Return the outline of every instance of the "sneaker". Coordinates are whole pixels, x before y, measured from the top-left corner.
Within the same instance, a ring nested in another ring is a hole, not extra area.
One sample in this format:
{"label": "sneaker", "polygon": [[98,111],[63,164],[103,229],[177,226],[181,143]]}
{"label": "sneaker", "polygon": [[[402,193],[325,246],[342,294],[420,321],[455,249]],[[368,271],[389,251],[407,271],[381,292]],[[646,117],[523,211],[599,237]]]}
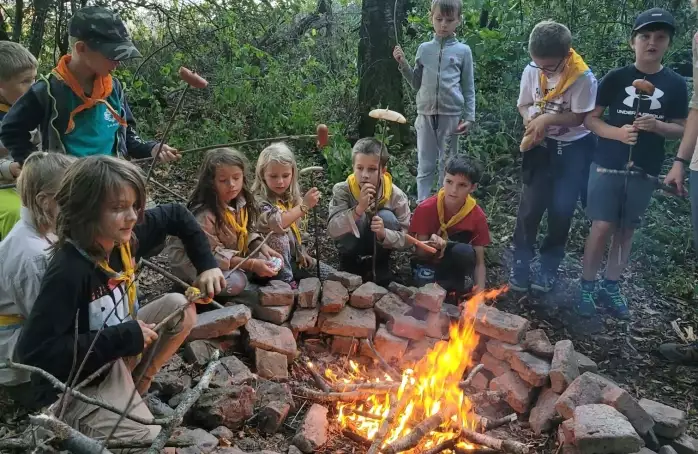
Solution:
{"label": "sneaker", "polygon": [[583,317],[593,317],[596,313],[596,302],[595,289],[591,288],[586,288],[582,287],[579,299],[575,303],[574,308],[574,312],[579,315]]}
{"label": "sneaker", "polygon": [[555,284],[556,280],[556,274],[544,271],[539,271],[534,277],[533,281],[531,284],[531,289],[541,292],[546,293],[550,292],[553,288]]}
{"label": "sneaker", "polygon": [[524,272],[520,271],[512,271],[509,280],[508,284],[510,289],[519,292],[528,292],[530,284],[528,274]]}
{"label": "sneaker", "polygon": [[599,290],[599,299],[616,318],[622,319],[626,320],[630,318],[630,314],[625,296],[621,292],[618,284],[610,284],[604,283]]}
{"label": "sneaker", "polygon": [[698,365],[698,342],[694,342],[690,344],[683,344],[669,343],[660,345],[659,349],[659,353],[669,361],[683,364],[694,365]]}

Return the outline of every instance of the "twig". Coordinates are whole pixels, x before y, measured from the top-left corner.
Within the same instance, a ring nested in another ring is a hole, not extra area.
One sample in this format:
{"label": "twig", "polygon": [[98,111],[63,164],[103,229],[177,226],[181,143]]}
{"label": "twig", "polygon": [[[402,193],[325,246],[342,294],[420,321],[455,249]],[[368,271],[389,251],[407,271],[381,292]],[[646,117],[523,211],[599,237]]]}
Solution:
{"label": "twig", "polygon": [[[397,381],[401,380],[401,375],[379,354],[374,345],[371,337],[367,338],[367,343],[369,347],[381,365],[392,379]],[[399,386],[399,382],[397,385]]]}
{"label": "twig", "polygon": [[172,190],[166,186],[158,182],[153,178],[151,176],[150,182],[161,189],[164,190],[174,196],[174,197],[179,199],[186,203],[188,200],[187,198],[183,196]]}
{"label": "twig", "polygon": [[317,385],[326,393],[330,393],[330,388],[328,384],[315,368],[314,364],[312,362],[308,361],[306,365],[312,376]]}
{"label": "twig", "polygon": [[371,390],[361,390],[346,392],[331,392],[327,393],[304,387],[295,387],[294,391],[298,396],[316,401],[327,402],[355,402],[360,400],[364,400],[376,394]]}
{"label": "twig", "polygon": [[504,440],[463,428],[462,431],[462,436],[466,439],[474,443],[490,448],[512,454],[528,454],[529,450],[528,446],[522,443],[511,440]]}
{"label": "twig", "polygon": [[107,450],[102,451],[100,443],[86,436],[54,417],[43,414],[31,415],[29,417],[31,423],[49,430],[54,434],[64,448],[75,454],[93,454],[98,452],[102,452],[106,454],[111,454],[111,451]]}
{"label": "twig", "polygon": [[478,419],[478,425],[477,429],[482,432],[486,432],[495,429],[513,422],[517,421],[518,417],[516,413],[513,413],[504,417],[492,420],[482,416],[476,415]]}
{"label": "twig", "polygon": [[269,231],[264,237],[260,244],[240,262],[236,265],[230,270],[231,273],[239,269],[245,262],[251,258],[260,251],[262,247],[269,239],[274,232]]}
{"label": "twig", "polygon": [[349,412],[350,413],[357,416],[369,419],[377,420],[381,420],[383,417],[382,415],[378,415],[363,411],[356,410],[354,409],[350,409]]}
{"label": "twig", "polygon": [[403,408],[411,397],[411,393],[403,391],[402,397],[398,400],[392,403],[387,416],[381,424],[373,440],[373,442],[367,453],[368,454],[377,454],[384,442],[390,428],[396,416]]}
{"label": "twig", "polygon": [[203,391],[209,387],[210,381],[215,369],[221,363],[218,359],[220,355],[220,350],[215,350],[212,355],[212,361],[210,362],[196,387],[189,391],[187,395],[177,407],[170,419],[165,425],[154,441],[152,445],[145,454],[159,454],[161,450],[165,447],[167,441],[176,427],[180,425],[185,415],[198,399]]}
{"label": "twig", "polygon": [[343,436],[365,447],[370,447],[372,442],[368,439],[350,429],[346,428],[342,430]]}
{"label": "twig", "polygon": [[431,416],[423,420],[412,429],[409,434],[396,440],[392,443],[382,448],[382,453],[387,454],[395,454],[412,449],[418,446],[422,439],[430,433],[435,430],[446,421],[447,421],[450,416],[446,411],[442,410]]}
{"label": "twig", "polygon": [[91,383],[95,379],[100,376],[112,367],[115,361],[110,362],[105,364],[97,370],[87,377],[80,383],[73,388],[74,391],[78,391]]}
{"label": "twig", "polygon": [[[146,259],[142,259],[143,265],[160,274],[175,283],[179,285],[185,289],[191,286],[187,283],[166,270],[155,264]],[[213,300],[211,304],[220,309],[225,307]],[[167,321],[171,320],[173,313],[164,320],[157,325],[160,325]],[[188,305],[184,306],[179,308],[180,314]]]}
{"label": "twig", "polygon": [[180,110],[190,86],[187,82],[185,87],[181,94],[177,104],[174,109],[161,139],[159,143],[157,151],[154,157],[146,175],[146,183],[150,180],[154,167],[161,153],[164,144],[166,140],[170,130],[179,111]]}
{"label": "twig", "polygon": [[459,441],[459,435],[455,437],[445,441],[434,447],[427,450],[425,450],[423,454],[438,454],[448,449],[453,450],[456,445]]}
{"label": "twig", "polygon": [[[76,371],[78,351],[79,321],[80,308],[76,312],[75,320],[73,357],[73,361],[69,375],[66,383],[73,383],[77,380],[74,375]],[[58,407],[60,410],[58,418],[59,420],[63,420],[64,415],[67,408],[67,404],[68,400],[66,396],[70,395],[70,390],[68,387],[68,391],[61,396],[61,400]]]}
{"label": "twig", "polygon": [[[126,449],[147,448],[151,446],[152,441],[148,440],[140,441],[112,440],[107,444],[107,448],[112,449]],[[18,438],[10,438],[1,440],[0,441],[0,450],[19,449],[28,450],[35,447],[34,444],[26,440]],[[184,448],[188,447],[195,446],[194,440],[169,439],[164,447]],[[45,440],[44,444],[50,445],[51,442]]]}
{"label": "twig", "polygon": [[470,372],[465,380],[459,383],[459,388],[464,388],[470,386],[471,383],[474,378],[477,374],[479,372],[484,368],[484,364],[479,364],[473,368]]}
{"label": "twig", "polygon": [[350,384],[342,383],[334,383],[332,386],[336,392],[340,392],[357,391],[362,390],[368,392],[372,392],[375,394],[386,393],[394,391],[400,388],[400,383],[390,382],[376,383],[372,383],[367,383]]}

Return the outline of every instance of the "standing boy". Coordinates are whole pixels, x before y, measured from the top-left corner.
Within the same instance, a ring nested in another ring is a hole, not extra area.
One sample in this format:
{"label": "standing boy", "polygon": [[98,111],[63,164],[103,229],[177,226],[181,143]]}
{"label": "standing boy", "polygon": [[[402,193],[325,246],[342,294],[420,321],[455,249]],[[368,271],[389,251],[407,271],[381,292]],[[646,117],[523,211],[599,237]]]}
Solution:
{"label": "standing boy", "polygon": [[[532,61],[524,70],[521,81],[520,94],[517,105],[526,127],[526,138],[531,139],[533,147],[524,151],[522,163],[523,187],[514,235],[514,262],[509,284],[515,291],[527,291],[529,287],[541,292],[548,292],[553,288],[564,253],[573,214],[588,170],[589,158],[595,144],[594,136],[582,125],[585,115],[593,109],[596,95],[597,81],[583,60],[571,47],[571,34],[567,26],[551,21],[543,21],[535,26],[529,38],[529,51]],[[529,283],[530,263],[534,255],[534,246],[542,216],[547,211],[547,234],[540,248],[540,270]]]}
{"label": "standing boy", "polygon": [[[38,63],[34,56],[20,44],[9,41],[0,41],[0,99],[0,124],[12,105],[28,90],[34,82],[36,76]],[[0,240],[4,239],[18,220],[19,222],[21,201],[14,188],[0,189]],[[0,184],[7,184],[14,183],[20,172],[20,165],[12,160],[9,156],[9,152],[0,141]]]}
{"label": "standing boy", "polygon": [[[143,158],[153,156],[157,153],[158,141],[143,141],[135,132],[135,121],[128,106],[121,83],[111,75],[120,62],[141,56],[131,41],[123,22],[117,14],[103,7],[92,6],[78,10],[70,20],[69,29],[70,55],[63,56],[48,77],[43,77],[8,112],[0,129],[0,139],[11,154],[14,160],[21,165],[35,148],[31,141],[31,131],[38,128],[41,134],[43,150],[61,152],[78,157],[103,154]],[[160,157],[164,161],[176,160],[179,156],[175,149],[164,144]]]}
{"label": "standing boy", "polygon": [[371,260],[363,260],[372,256],[374,252],[373,243],[374,235],[377,241],[376,275],[371,278],[380,285],[387,285],[392,278],[390,271],[390,255],[392,249],[402,249],[408,247],[405,237],[410,221],[410,211],[408,198],[403,191],[392,183],[392,177],[387,171],[388,155],[386,147],[374,138],[361,138],[354,146],[352,150],[353,172],[346,181],[335,184],[329,207],[328,235],[336,241],[340,256],[340,270],[366,276],[371,267]]}
{"label": "standing boy", "polygon": [[[610,71],[601,81],[595,108],[585,119],[586,126],[599,136],[599,145],[595,154],[589,177],[587,215],[592,219],[592,226],[585,246],[580,298],[576,301],[575,310],[581,315],[594,316],[597,301],[607,306],[611,313],[620,318],[630,318],[626,299],[621,292],[618,282],[630,254],[633,233],[646,209],[655,187],[651,180],[639,176],[603,173],[607,170],[624,171],[630,168],[654,177],[658,175],[665,157],[665,139],[680,139],[684,129],[688,100],[686,83],[680,75],[662,65],[662,59],[669,47],[675,32],[675,22],[671,14],[661,8],[654,8],[640,14],[636,19],[630,41],[635,54],[634,64]],[[608,240],[612,237],[605,277],[596,294],[596,279]],[[651,94],[638,93],[632,82],[638,79],[644,79],[652,83],[656,90]]]}
{"label": "standing boy", "polygon": [[413,263],[413,273],[420,286],[434,280],[449,292],[465,293],[465,276],[472,276],[476,290],[485,290],[486,272],[484,256],[484,248],[491,242],[486,216],[471,194],[477,189],[482,172],[479,166],[462,156],[451,157],[446,164],[443,185],[438,194],[427,199],[417,206],[411,220],[409,231],[420,240],[425,241],[429,240],[439,252],[436,256],[428,254],[417,248],[417,256]]}

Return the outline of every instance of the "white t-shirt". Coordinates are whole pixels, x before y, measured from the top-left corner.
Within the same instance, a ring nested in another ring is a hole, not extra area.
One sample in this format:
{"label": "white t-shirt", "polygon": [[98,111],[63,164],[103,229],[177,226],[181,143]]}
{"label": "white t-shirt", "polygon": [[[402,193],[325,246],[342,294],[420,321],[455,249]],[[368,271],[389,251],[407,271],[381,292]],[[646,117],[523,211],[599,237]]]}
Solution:
{"label": "white t-shirt", "polygon": [[[581,76],[560,96],[548,101],[542,113],[552,113],[556,114],[568,112],[585,113],[592,111],[596,106],[597,81],[590,70]],[[529,115],[541,113],[536,103],[542,99],[544,95],[540,89],[539,78],[539,70],[527,64],[523,72],[520,87],[520,92],[517,107],[529,105]],[[547,128],[546,136],[555,140],[567,142],[578,140],[591,132],[582,124],[574,127],[560,126],[551,126]],[[560,73],[547,81],[546,93],[552,91],[560,79]]]}

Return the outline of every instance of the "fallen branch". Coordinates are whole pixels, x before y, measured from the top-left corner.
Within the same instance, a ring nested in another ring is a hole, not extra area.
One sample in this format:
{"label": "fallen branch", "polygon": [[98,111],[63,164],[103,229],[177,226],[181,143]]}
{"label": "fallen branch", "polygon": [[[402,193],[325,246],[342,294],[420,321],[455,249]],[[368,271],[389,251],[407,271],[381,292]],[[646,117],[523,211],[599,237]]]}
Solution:
{"label": "fallen branch", "polygon": [[218,359],[220,355],[220,350],[215,350],[212,355],[212,358],[196,387],[189,391],[167,422],[162,428],[160,432],[146,453],[147,454],[159,454],[166,444],[173,431],[181,424],[185,415],[198,399],[204,390],[208,388],[215,369],[221,363]]}
{"label": "fallen branch", "polygon": [[484,365],[483,364],[479,364],[473,368],[470,372],[465,380],[460,382],[459,385],[460,389],[470,386],[472,381],[477,373],[481,371],[484,367]]}
{"label": "fallen branch", "polygon": [[376,394],[371,390],[361,390],[346,392],[331,392],[327,393],[304,387],[295,387],[294,392],[300,397],[321,402],[355,402],[360,400],[364,400]]}
{"label": "fallen branch", "polygon": [[29,417],[31,423],[49,430],[54,434],[55,438],[61,445],[63,449],[66,449],[75,454],[92,454],[96,453],[109,454],[113,454],[109,450],[102,447],[101,443],[88,437],[59,420],[54,417],[43,414],[31,415]]}
{"label": "fallen branch", "polygon": [[370,391],[376,394],[382,394],[394,391],[400,388],[400,383],[372,383],[367,383],[350,384],[342,383],[333,383],[332,388],[337,392],[362,391]]}
{"label": "fallen branch", "polygon": [[484,434],[479,433],[468,429],[462,429],[461,436],[471,442],[490,448],[512,454],[528,454],[529,450],[528,446],[522,443],[511,440],[503,440]]}
{"label": "fallen branch", "polygon": [[[24,439],[14,438],[0,440],[0,450],[22,449],[27,452],[35,447],[33,442]],[[152,442],[148,440],[140,441],[111,440],[107,444],[107,449],[128,449],[147,448],[151,446]],[[195,442],[192,440],[169,439],[164,447],[185,448],[195,446]],[[51,444],[48,440],[45,444]]]}
{"label": "fallen branch", "polygon": [[476,415],[477,420],[477,430],[483,433],[500,427],[511,423],[517,421],[518,417],[516,413],[511,414],[501,418],[492,420],[482,416]]}
{"label": "fallen branch", "polygon": [[[146,259],[142,259],[143,265],[160,274],[175,283],[186,289],[191,286],[184,281],[161,267]],[[218,308],[222,308],[225,307],[215,301],[211,301],[211,304]],[[159,325],[163,324],[167,321],[171,320],[174,313],[162,321],[161,321]],[[184,311],[188,305],[184,305],[178,309],[179,313]]]}
{"label": "fallen branch", "polygon": [[115,361],[113,361],[105,364],[97,370],[87,377],[80,383],[73,388],[73,391],[78,391],[91,383],[95,379],[100,376],[111,368]]}
{"label": "fallen branch", "polygon": [[438,454],[446,450],[453,450],[459,441],[459,436],[455,437],[445,441],[434,447],[427,450],[425,450],[423,454]]}
{"label": "fallen branch", "polygon": [[401,379],[401,375],[393,367],[389,365],[387,361],[379,354],[374,345],[371,336],[367,340],[368,345],[371,350],[383,368],[393,380],[400,381]]}
{"label": "fallen branch", "polygon": [[385,454],[395,454],[413,449],[419,445],[423,438],[436,429],[449,419],[450,415],[444,411],[439,411],[439,412],[425,419],[418,424],[405,436],[396,440],[392,443],[382,448],[381,452]]}
{"label": "fallen branch", "polygon": [[329,393],[330,391],[330,387],[328,384],[315,368],[314,364],[312,362],[308,361],[306,365],[316,383],[324,392]]}

